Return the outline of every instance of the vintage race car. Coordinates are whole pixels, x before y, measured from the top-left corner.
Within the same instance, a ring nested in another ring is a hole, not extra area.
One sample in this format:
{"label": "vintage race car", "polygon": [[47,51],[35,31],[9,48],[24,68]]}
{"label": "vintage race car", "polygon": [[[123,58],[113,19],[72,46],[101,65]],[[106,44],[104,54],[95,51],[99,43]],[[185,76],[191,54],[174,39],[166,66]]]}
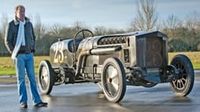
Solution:
{"label": "vintage race car", "polygon": [[172,60],[170,64],[168,64],[168,36],[158,31],[150,32],[137,32],[122,34],[116,34],[100,36],[93,36],[93,34],[90,30],[84,29],[75,34],[74,38],[64,40],[60,40],[52,45],[50,49],[50,61],[47,60],[41,61],[39,68],[39,85],[40,91],[44,94],[50,94],[53,87],[54,86],[62,84],[76,83],[91,82],[97,83],[102,89],[107,99],[112,102],[117,102],[121,101],[125,94],[127,85],[150,87],[152,87],[160,83],[171,83],[172,88],[176,95],[180,96],[184,96],[188,95],[191,91],[193,87],[194,81],[194,72],[192,64],[190,60],[187,56],[180,54],[175,56]]}

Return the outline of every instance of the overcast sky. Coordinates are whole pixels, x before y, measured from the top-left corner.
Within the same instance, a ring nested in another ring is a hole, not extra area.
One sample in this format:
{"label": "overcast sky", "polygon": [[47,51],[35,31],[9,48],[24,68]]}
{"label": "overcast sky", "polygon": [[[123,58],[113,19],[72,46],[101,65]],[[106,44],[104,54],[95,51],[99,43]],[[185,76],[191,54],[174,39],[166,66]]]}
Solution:
{"label": "overcast sky", "polygon": [[[0,0],[0,19],[2,19],[2,15],[9,17],[9,22],[14,16],[14,9],[16,5],[21,4],[26,7],[26,15],[31,18],[33,22],[37,15],[39,15],[43,24],[47,25],[60,24],[67,26],[71,25],[76,21],[80,21],[91,27],[99,26],[112,27],[121,28],[128,27],[130,23],[136,15],[136,0]],[[180,19],[184,19],[186,16],[195,11],[200,13],[200,0],[156,0],[157,11],[159,19],[164,19],[168,17],[168,16],[172,14],[176,15]]]}

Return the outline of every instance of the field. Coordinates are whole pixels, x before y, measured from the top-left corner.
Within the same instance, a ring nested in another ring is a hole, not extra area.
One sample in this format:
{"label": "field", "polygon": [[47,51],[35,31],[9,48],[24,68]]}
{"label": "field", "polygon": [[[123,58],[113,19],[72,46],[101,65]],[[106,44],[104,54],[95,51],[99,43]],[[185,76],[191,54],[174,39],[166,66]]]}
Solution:
{"label": "field", "polygon": [[[3,75],[15,75],[15,68],[13,62],[10,57],[0,57],[0,76]],[[34,60],[35,62],[35,71],[37,75],[38,71],[38,67],[40,62],[41,61],[45,59],[49,60],[49,57],[47,56],[35,56]]]}
{"label": "field", "polygon": [[[11,59],[9,58],[11,57],[0,57],[0,75],[15,75],[15,70],[14,65]],[[169,63],[173,56],[175,56],[177,54],[184,54],[188,56],[192,61],[192,63],[195,69],[200,69],[200,52],[180,52],[176,53],[169,53]],[[38,68],[40,61],[45,59],[49,60],[49,57],[47,56],[35,56],[35,71],[37,75],[38,73]]]}
{"label": "field", "polygon": [[173,57],[174,56],[177,54],[184,54],[189,57],[192,62],[194,69],[200,69],[200,52],[180,52],[176,53],[169,53],[169,62]]}

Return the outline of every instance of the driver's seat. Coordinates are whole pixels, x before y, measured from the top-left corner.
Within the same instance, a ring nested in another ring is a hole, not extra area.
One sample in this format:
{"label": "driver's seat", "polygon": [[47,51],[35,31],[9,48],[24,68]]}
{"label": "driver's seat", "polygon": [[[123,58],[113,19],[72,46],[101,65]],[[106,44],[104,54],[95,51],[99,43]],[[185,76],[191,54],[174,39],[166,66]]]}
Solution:
{"label": "driver's seat", "polygon": [[[68,45],[68,49],[71,53],[75,53],[77,50],[80,43],[83,39],[81,38],[77,39],[73,40],[75,39],[73,39],[69,41]],[[75,40],[75,45],[76,49],[74,51],[74,42]]]}

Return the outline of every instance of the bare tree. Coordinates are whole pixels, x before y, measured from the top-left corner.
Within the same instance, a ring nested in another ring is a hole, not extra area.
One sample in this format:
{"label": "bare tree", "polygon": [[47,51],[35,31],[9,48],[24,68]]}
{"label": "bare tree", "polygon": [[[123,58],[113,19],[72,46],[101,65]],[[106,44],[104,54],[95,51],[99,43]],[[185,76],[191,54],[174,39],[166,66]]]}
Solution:
{"label": "bare tree", "polygon": [[45,29],[41,22],[41,20],[40,15],[36,15],[35,17],[35,21],[34,28],[35,34],[37,39],[42,38],[45,33]]}
{"label": "bare tree", "polygon": [[182,21],[178,19],[175,15],[173,15],[173,14],[169,16],[166,21],[163,22],[163,29],[165,33],[168,33],[166,34],[170,37],[173,37],[169,39],[176,38],[177,34],[176,36],[177,30],[177,28],[181,28],[182,26]]}
{"label": "bare tree", "polygon": [[107,32],[105,27],[103,26],[98,26],[94,28],[94,34],[97,35],[105,35]]}
{"label": "bare tree", "polygon": [[200,34],[200,13],[193,11],[195,12],[193,12],[186,16],[187,18],[185,20],[184,26],[187,30],[187,32],[185,32],[186,36],[185,39],[187,43],[190,47],[191,49],[189,50],[197,50],[199,46],[200,40],[199,38]]}
{"label": "bare tree", "polygon": [[133,21],[132,21],[130,26],[128,30],[129,31],[136,31],[141,30],[137,27],[136,23],[136,19]]}
{"label": "bare tree", "polygon": [[137,15],[133,22],[132,23],[133,26],[132,27],[137,30],[149,31],[153,30],[154,27],[155,29],[157,19],[156,8],[154,0],[139,0],[138,4],[137,5]]}
{"label": "bare tree", "polygon": [[57,37],[60,37],[61,33],[61,31],[63,28],[63,26],[59,24],[54,24],[50,29],[50,34]]}
{"label": "bare tree", "polygon": [[195,10],[194,12],[190,13],[185,20],[186,20],[185,23],[185,27],[186,27],[190,30],[194,30],[195,31],[200,29],[200,13],[196,12]]}
{"label": "bare tree", "polygon": [[171,15],[167,18],[166,22],[163,23],[164,27],[164,28],[171,29],[175,30],[176,28],[181,26],[182,24],[182,23],[176,16],[172,14],[173,15]]}
{"label": "bare tree", "polygon": [[1,57],[3,55],[5,55],[5,53],[8,53],[4,45],[4,41],[5,35],[7,29],[8,21],[8,16],[6,14],[2,14],[2,16],[0,20],[1,20],[0,23],[0,53]]}
{"label": "bare tree", "polygon": [[79,21],[75,21],[72,27],[74,27],[76,31],[78,31],[84,28],[88,28],[87,27],[84,23],[84,22]]}
{"label": "bare tree", "polygon": [[5,36],[5,35],[8,23],[8,16],[6,14],[2,14],[1,21],[1,26],[0,31],[2,32],[0,32],[3,39]]}

